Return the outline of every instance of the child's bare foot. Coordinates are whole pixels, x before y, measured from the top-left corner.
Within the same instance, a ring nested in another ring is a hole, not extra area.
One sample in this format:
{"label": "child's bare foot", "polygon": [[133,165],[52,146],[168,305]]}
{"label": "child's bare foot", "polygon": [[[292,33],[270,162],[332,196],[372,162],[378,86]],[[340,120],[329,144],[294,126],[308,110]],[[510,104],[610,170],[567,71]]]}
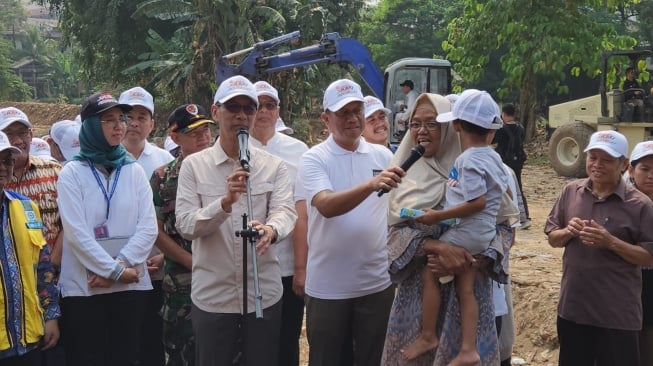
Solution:
{"label": "child's bare foot", "polygon": [[480,356],[476,350],[469,351],[461,351],[447,366],[475,366],[480,365]]}
{"label": "child's bare foot", "polygon": [[420,335],[417,339],[410,344],[407,348],[401,350],[404,360],[412,360],[429,351],[436,349],[439,345],[439,341],[437,337]]}

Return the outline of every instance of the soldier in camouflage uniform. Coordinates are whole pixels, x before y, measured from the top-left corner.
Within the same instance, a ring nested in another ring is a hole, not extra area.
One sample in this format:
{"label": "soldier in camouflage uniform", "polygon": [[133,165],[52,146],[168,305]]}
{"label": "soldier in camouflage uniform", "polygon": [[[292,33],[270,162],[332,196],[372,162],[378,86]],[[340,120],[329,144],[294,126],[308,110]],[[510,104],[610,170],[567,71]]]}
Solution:
{"label": "soldier in camouflage uniform", "polygon": [[163,331],[163,339],[165,350],[168,355],[167,366],[194,365],[194,338],[191,322],[191,300],[190,296],[192,263],[191,256],[191,241],[183,239],[175,227],[175,204],[177,188],[177,180],[183,159],[189,155],[210,146],[212,140],[209,125],[216,123],[209,119],[205,110],[200,105],[186,104],[179,107],[172,112],[168,120],[171,139],[180,146],[179,156],[171,162],[156,169],[152,177],[151,184],[159,227],[159,233],[156,244],[165,255],[163,287],[164,300],[161,312],[164,324]]}

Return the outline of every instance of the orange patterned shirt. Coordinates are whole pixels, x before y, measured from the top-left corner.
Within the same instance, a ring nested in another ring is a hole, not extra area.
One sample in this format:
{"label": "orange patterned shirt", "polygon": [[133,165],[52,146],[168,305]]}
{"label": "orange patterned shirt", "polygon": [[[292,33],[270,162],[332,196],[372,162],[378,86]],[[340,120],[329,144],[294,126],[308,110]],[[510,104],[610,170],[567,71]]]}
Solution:
{"label": "orange patterned shirt", "polygon": [[13,177],[12,182],[5,185],[4,189],[15,191],[23,195],[28,197],[37,204],[41,213],[44,226],[44,235],[48,244],[53,248],[56,239],[62,227],[57,202],[57,189],[56,185],[61,167],[59,163],[42,159],[38,157],[29,155],[29,163],[21,178]]}

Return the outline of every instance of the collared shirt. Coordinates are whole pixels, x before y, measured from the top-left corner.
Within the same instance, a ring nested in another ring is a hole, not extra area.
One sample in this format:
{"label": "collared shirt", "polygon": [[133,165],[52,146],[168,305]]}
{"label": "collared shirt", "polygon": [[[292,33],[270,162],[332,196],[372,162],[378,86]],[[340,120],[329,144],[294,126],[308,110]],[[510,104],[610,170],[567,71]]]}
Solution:
{"label": "collared shirt", "polygon": [[[240,166],[239,162],[228,157],[220,145],[220,137],[212,147],[188,156],[183,163],[178,180],[176,211],[177,219],[177,230],[187,239],[192,240],[193,265],[191,298],[194,304],[203,311],[217,313],[242,313],[243,255],[242,249],[243,239],[234,234],[243,229],[243,214],[248,211],[246,194],[233,204],[231,213],[222,210],[221,199],[227,192],[227,177]],[[290,179],[286,165],[281,159],[256,148],[250,147],[250,178],[252,210],[253,217],[248,217],[248,222],[253,219],[276,228],[279,240],[285,238],[294,228],[296,213],[294,209]],[[258,273],[264,308],[274,305],[280,300],[283,291],[278,260],[273,252],[269,250],[258,256]],[[252,251],[248,243],[247,260],[248,312],[254,311],[254,283],[251,257]]]}
{"label": "collared shirt", "polygon": [[311,296],[322,299],[349,299],[369,295],[383,290],[390,286],[390,278],[388,272],[387,236],[387,217],[388,207],[387,194],[379,198],[376,193],[371,194],[357,206],[345,214],[329,218],[324,217],[311,203],[315,195],[324,190],[339,192],[352,188],[370,179],[390,165],[392,154],[387,148],[361,140],[355,152],[341,148],[330,135],[327,140],[313,147],[302,157],[298,177],[298,185],[303,185],[296,196],[306,199],[308,219],[308,241],[309,245],[307,266],[306,293]]}
{"label": "collared shirt", "polygon": [[57,191],[56,186],[61,166],[58,162],[48,161],[32,155],[30,155],[28,165],[24,171],[22,177],[17,178],[13,177],[12,182],[5,184],[5,189],[14,191],[28,197],[36,203],[41,213],[44,226],[45,226],[44,235],[48,244],[52,248],[59,233],[62,228],[62,225],[57,203]]}
{"label": "collared shirt", "polygon": [[109,203],[107,220],[107,205],[104,194],[87,161],[71,161],[62,169],[58,183],[59,196],[58,201],[65,230],[64,235],[60,281],[62,296],[86,296],[132,290],[148,290],[152,288],[148,272],[142,273],[137,283],[125,284],[117,282],[108,288],[90,288],[88,284],[88,271],[110,279],[118,264],[115,258],[108,254],[96,239],[94,234],[96,227],[105,226],[110,238],[129,237],[128,241],[120,251],[119,257],[129,264],[134,265],[145,263],[158,233],[151,189],[141,166],[134,163],[122,166],[116,183],[117,168],[109,174],[100,165],[95,167],[107,192],[117,183],[115,191]]}
{"label": "collared shirt", "polygon": [[[276,131],[272,138],[264,145],[253,137],[249,137],[251,145],[283,159],[287,166],[292,186],[288,188],[290,189],[294,186],[299,163],[301,157],[308,149],[307,145],[299,140]],[[283,277],[294,275],[294,244],[292,235],[288,235],[285,239],[279,241],[271,248],[276,254],[279,260],[281,268],[281,273]]]}
{"label": "collared shirt", "polygon": [[[144,148],[140,155],[136,161],[144,169],[147,179],[150,180],[155,169],[171,162],[174,158],[169,152],[145,140]],[[163,267],[151,275],[151,280],[161,280],[164,274]],[[150,257],[161,253],[159,249],[154,245],[149,256]],[[130,153],[132,157],[134,156]]]}
{"label": "collared shirt", "polygon": [[[563,258],[563,271],[558,309],[558,315],[567,320],[582,324],[614,329],[629,330],[640,330],[642,323],[641,288],[641,274],[640,267],[630,263],[609,249],[589,247],[581,243],[580,238],[572,238],[565,247]],[[653,254],[653,231],[649,228],[653,220],[653,204],[648,197],[622,180],[611,194],[601,199],[594,196],[591,189],[592,183],[588,178],[570,182],[562,191],[548,217],[544,232],[548,234],[553,231],[566,227],[571,218],[578,217],[584,220],[593,220],[607,229],[612,235],[625,242],[640,246]]]}
{"label": "collared shirt", "polygon": [[[38,343],[24,345],[15,340],[21,339],[24,320],[23,287],[20,278],[20,270],[15,245],[10,235],[3,234],[10,232],[8,217],[8,201],[3,190],[0,197],[2,209],[0,217],[2,230],[0,234],[0,278],[4,281],[3,285],[5,296],[3,303],[4,307],[3,311],[8,311],[5,315],[7,321],[3,326],[13,340],[12,347],[0,352],[0,360],[9,357],[22,355],[36,348]],[[59,305],[59,292],[54,280],[54,269],[50,260],[50,247],[46,245],[39,251],[39,259],[36,265],[36,278],[38,295],[44,314],[44,320],[58,319],[61,315]]]}

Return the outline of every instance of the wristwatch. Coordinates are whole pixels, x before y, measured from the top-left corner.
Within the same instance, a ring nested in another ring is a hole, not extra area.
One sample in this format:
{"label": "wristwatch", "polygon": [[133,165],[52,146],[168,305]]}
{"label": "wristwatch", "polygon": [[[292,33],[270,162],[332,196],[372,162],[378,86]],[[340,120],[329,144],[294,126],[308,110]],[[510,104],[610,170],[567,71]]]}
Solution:
{"label": "wristwatch", "polygon": [[278,237],[278,232],[275,227],[271,225],[266,225],[269,226],[271,228],[272,228],[274,235],[271,241],[271,244],[273,244],[277,241]]}

